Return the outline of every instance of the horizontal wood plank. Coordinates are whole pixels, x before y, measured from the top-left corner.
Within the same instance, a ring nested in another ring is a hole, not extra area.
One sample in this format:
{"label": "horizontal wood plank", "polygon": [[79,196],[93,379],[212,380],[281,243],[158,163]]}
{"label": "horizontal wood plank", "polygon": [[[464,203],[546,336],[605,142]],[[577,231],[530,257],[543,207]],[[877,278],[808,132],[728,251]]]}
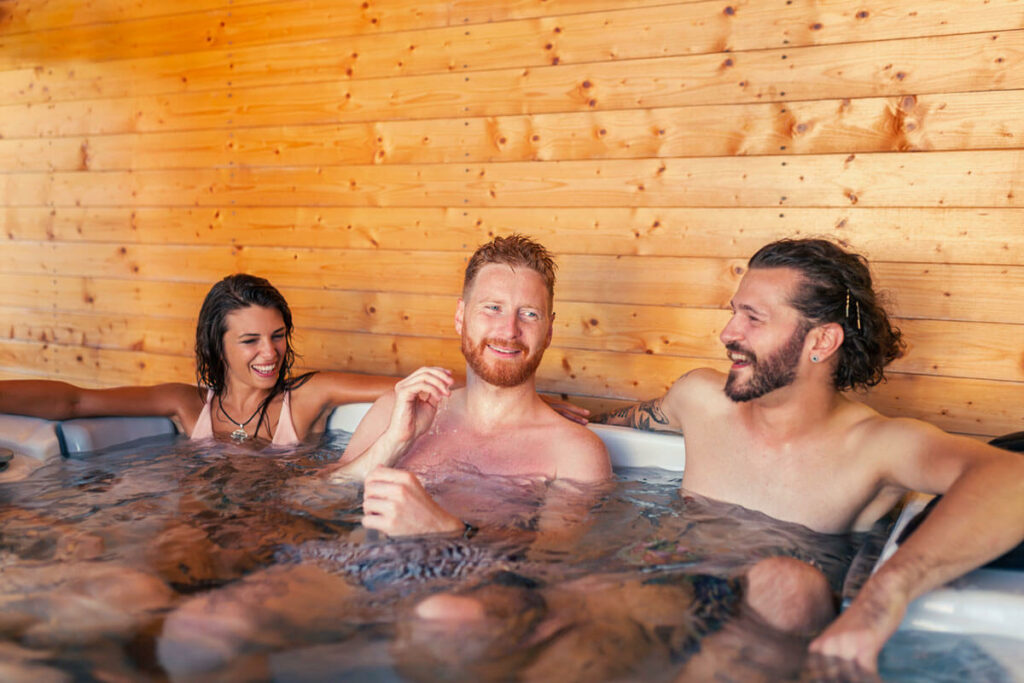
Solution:
{"label": "horizontal wood plank", "polygon": [[65,346],[47,343],[0,340],[0,368],[22,372],[31,369],[52,378],[101,376],[108,386],[156,384],[166,382],[194,382],[194,363],[190,357],[74,346]]}
{"label": "horizontal wood plank", "polygon": [[[39,23],[28,21],[28,10],[0,13],[0,28],[8,29],[1,45],[5,59],[0,65],[8,67],[45,61],[72,61],[78,59],[111,60],[251,45],[263,45],[298,35],[299,40],[325,39],[364,34],[377,35],[395,31],[453,25],[464,26],[480,23],[554,15],[580,8],[573,0],[495,2],[491,0],[458,0],[446,3],[387,2],[359,8],[331,0],[286,0],[275,2],[237,2],[197,5],[204,11],[172,17],[161,16],[165,4],[157,4],[151,11],[134,11],[129,15],[118,13],[119,3],[108,9],[103,2],[84,10],[64,4],[41,16]],[[586,10],[599,11],[671,4],[664,0],[588,0]],[[61,18],[72,18],[71,26],[61,23]]]}
{"label": "horizontal wood plank", "polygon": [[555,254],[582,254],[676,256],[696,255],[746,259],[763,245],[782,237],[827,236],[873,260],[975,264],[1019,265],[1024,248],[1024,209],[882,209],[858,207],[828,209],[806,208],[737,208],[726,210],[710,208],[471,208],[340,208],[297,206],[274,208],[56,208],[8,207],[0,211],[0,235],[11,241],[104,242],[119,244],[215,245],[406,250],[409,244],[421,241],[433,250],[469,252],[496,235],[520,232],[535,237]]}
{"label": "horizontal wood plank", "polygon": [[330,81],[250,88],[228,87],[215,91],[46,103],[0,105],[0,134],[7,138],[65,136],[271,125],[331,124],[414,118],[449,118],[744,103],[897,96],[984,90],[1018,90],[1024,87],[1024,30],[959,36],[930,37],[872,43],[753,51],[741,54],[685,56],[626,61],[347,81]]}
{"label": "horizontal wood plank", "polygon": [[785,157],[662,159],[438,165],[348,166],[292,169],[276,168],[201,169],[193,171],[148,171],[25,173],[0,174],[0,193],[8,206],[38,207],[169,206],[239,206],[524,207],[780,207],[978,207],[1024,207],[1024,150],[911,153],[907,154],[817,155]]}
{"label": "horizontal wood plank", "polygon": [[710,105],[672,108],[434,120],[388,121],[370,124],[283,126],[219,130],[0,140],[0,167],[10,171],[42,171],[190,169],[224,166],[308,166],[374,164],[472,163],[497,161],[666,158],[680,157],[1020,148],[1024,139],[1024,122],[1018,114],[1024,107],[1024,90],[768,104]]}
{"label": "horizontal wood plank", "polygon": [[[223,8],[225,0],[188,0],[187,5],[178,0],[148,0],[144,4],[130,0],[5,0],[0,16],[0,31],[6,36],[88,26],[92,24],[111,24],[135,21],[145,18],[157,17],[166,22],[168,15],[181,15],[184,8],[189,13],[206,12]],[[231,5],[237,7],[265,2],[267,0],[231,0]]]}
{"label": "horizontal wood plank", "polygon": [[113,314],[130,310],[141,316],[165,316],[194,320],[212,282],[168,282],[137,280],[133,281],[63,275],[56,276],[0,273],[0,289],[5,293],[4,302],[9,306],[30,309],[49,308],[56,311],[83,312],[91,311]]}
{"label": "horizontal wood plank", "polygon": [[[598,11],[588,2],[587,11],[558,16],[358,35],[350,33],[356,26],[346,22],[309,22],[309,15],[293,13],[287,18],[308,24],[270,43],[242,45],[262,34],[252,30],[225,49],[203,49],[162,31],[145,39],[168,42],[149,56],[124,59],[121,53],[102,61],[77,61],[66,67],[42,60],[46,68],[11,68],[26,61],[15,45],[7,45],[15,60],[0,58],[0,90],[10,93],[8,102],[34,102],[148,95],[195,91],[277,85],[296,79],[328,81],[490,70],[512,65],[525,68],[714,53],[739,53],[759,49],[827,45],[994,31],[1024,26],[1024,7],[1013,0],[974,1],[932,0],[907,13],[895,2],[877,3],[863,16],[845,0],[784,4],[742,4],[727,14],[718,0]],[[198,10],[216,10],[219,3],[209,3],[164,21],[205,26],[210,20]],[[142,18],[125,16],[125,7],[112,7],[103,24]],[[266,11],[232,2],[232,14]],[[172,7],[158,6],[143,11],[170,15]],[[93,34],[100,30],[88,25],[78,31]],[[234,16],[221,18],[230,26]],[[130,23],[121,30],[136,30]]]}

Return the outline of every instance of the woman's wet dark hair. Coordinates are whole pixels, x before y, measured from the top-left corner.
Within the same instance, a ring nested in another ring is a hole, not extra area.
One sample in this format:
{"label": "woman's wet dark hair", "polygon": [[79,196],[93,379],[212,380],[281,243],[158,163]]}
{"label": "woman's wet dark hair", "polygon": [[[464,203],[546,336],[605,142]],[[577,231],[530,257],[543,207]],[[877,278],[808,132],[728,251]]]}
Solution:
{"label": "woman's wet dark hair", "polygon": [[234,311],[252,306],[275,309],[281,314],[285,327],[286,350],[275,385],[260,407],[260,419],[256,428],[257,433],[266,416],[268,406],[275,396],[282,392],[301,386],[315,373],[311,372],[291,378],[291,370],[296,357],[292,345],[293,324],[291,311],[283,295],[266,279],[246,274],[235,274],[226,277],[212,287],[203,302],[197,321],[195,351],[197,381],[201,391],[205,387],[213,390],[216,396],[222,396],[225,389],[226,367],[224,359],[223,337],[227,329],[226,315]]}
{"label": "woman's wet dark hair", "polygon": [[824,239],[783,239],[762,247],[748,262],[749,268],[791,268],[801,273],[802,280],[790,302],[812,325],[836,323],[843,327],[844,340],[839,350],[833,382],[837,390],[865,389],[884,381],[884,367],[904,354],[905,346],[900,330],[892,325],[887,313],[874,289],[867,261],[863,256],[846,251],[834,243]]}

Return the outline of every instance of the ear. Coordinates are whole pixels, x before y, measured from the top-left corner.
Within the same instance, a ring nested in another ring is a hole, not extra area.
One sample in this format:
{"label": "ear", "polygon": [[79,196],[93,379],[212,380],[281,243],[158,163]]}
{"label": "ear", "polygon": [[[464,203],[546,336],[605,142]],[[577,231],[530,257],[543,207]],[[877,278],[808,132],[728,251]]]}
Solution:
{"label": "ear", "polygon": [[838,323],[828,323],[814,328],[808,334],[807,342],[809,346],[808,353],[818,357],[820,362],[824,362],[835,354],[841,346],[844,340],[844,330]]}
{"label": "ear", "polygon": [[454,319],[455,329],[458,335],[461,336],[463,328],[465,301],[460,297],[458,301]]}

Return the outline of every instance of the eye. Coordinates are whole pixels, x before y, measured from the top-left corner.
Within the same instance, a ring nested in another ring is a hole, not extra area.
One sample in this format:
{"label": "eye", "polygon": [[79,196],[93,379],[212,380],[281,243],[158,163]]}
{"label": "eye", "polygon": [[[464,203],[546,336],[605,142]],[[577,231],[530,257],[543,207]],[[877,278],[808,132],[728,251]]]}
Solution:
{"label": "eye", "polygon": [[273,335],[273,339],[276,340],[280,340],[285,338],[285,334],[283,333],[277,333]]}
{"label": "eye", "polygon": [[540,317],[538,313],[535,311],[526,310],[528,311],[523,311],[519,314],[523,319],[531,321],[538,320]]}
{"label": "eye", "polygon": [[486,304],[485,309],[489,311],[498,312],[501,310],[500,305],[496,304]]}
{"label": "eye", "polygon": [[241,341],[242,344],[250,345],[256,342],[256,339],[250,338],[248,338]]}

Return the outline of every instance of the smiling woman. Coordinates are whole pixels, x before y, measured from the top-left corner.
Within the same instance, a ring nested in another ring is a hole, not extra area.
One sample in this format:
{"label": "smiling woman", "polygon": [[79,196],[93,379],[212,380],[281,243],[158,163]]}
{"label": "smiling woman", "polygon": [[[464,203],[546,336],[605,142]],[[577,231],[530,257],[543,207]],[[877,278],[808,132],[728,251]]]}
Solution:
{"label": "smiling woman", "polygon": [[198,386],[176,383],[97,390],[51,381],[10,381],[0,383],[0,412],[54,419],[83,417],[160,415],[175,418],[180,426],[195,439],[226,435],[237,441],[260,437],[281,446],[297,443],[311,433],[322,431],[331,409],[340,404],[373,400],[393,388],[395,378],[334,372],[311,372],[294,377],[291,372],[295,357],[291,342],[293,327],[291,312],[284,297],[265,279],[245,274],[234,274],[215,284],[207,295],[198,317],[195,348]]}

